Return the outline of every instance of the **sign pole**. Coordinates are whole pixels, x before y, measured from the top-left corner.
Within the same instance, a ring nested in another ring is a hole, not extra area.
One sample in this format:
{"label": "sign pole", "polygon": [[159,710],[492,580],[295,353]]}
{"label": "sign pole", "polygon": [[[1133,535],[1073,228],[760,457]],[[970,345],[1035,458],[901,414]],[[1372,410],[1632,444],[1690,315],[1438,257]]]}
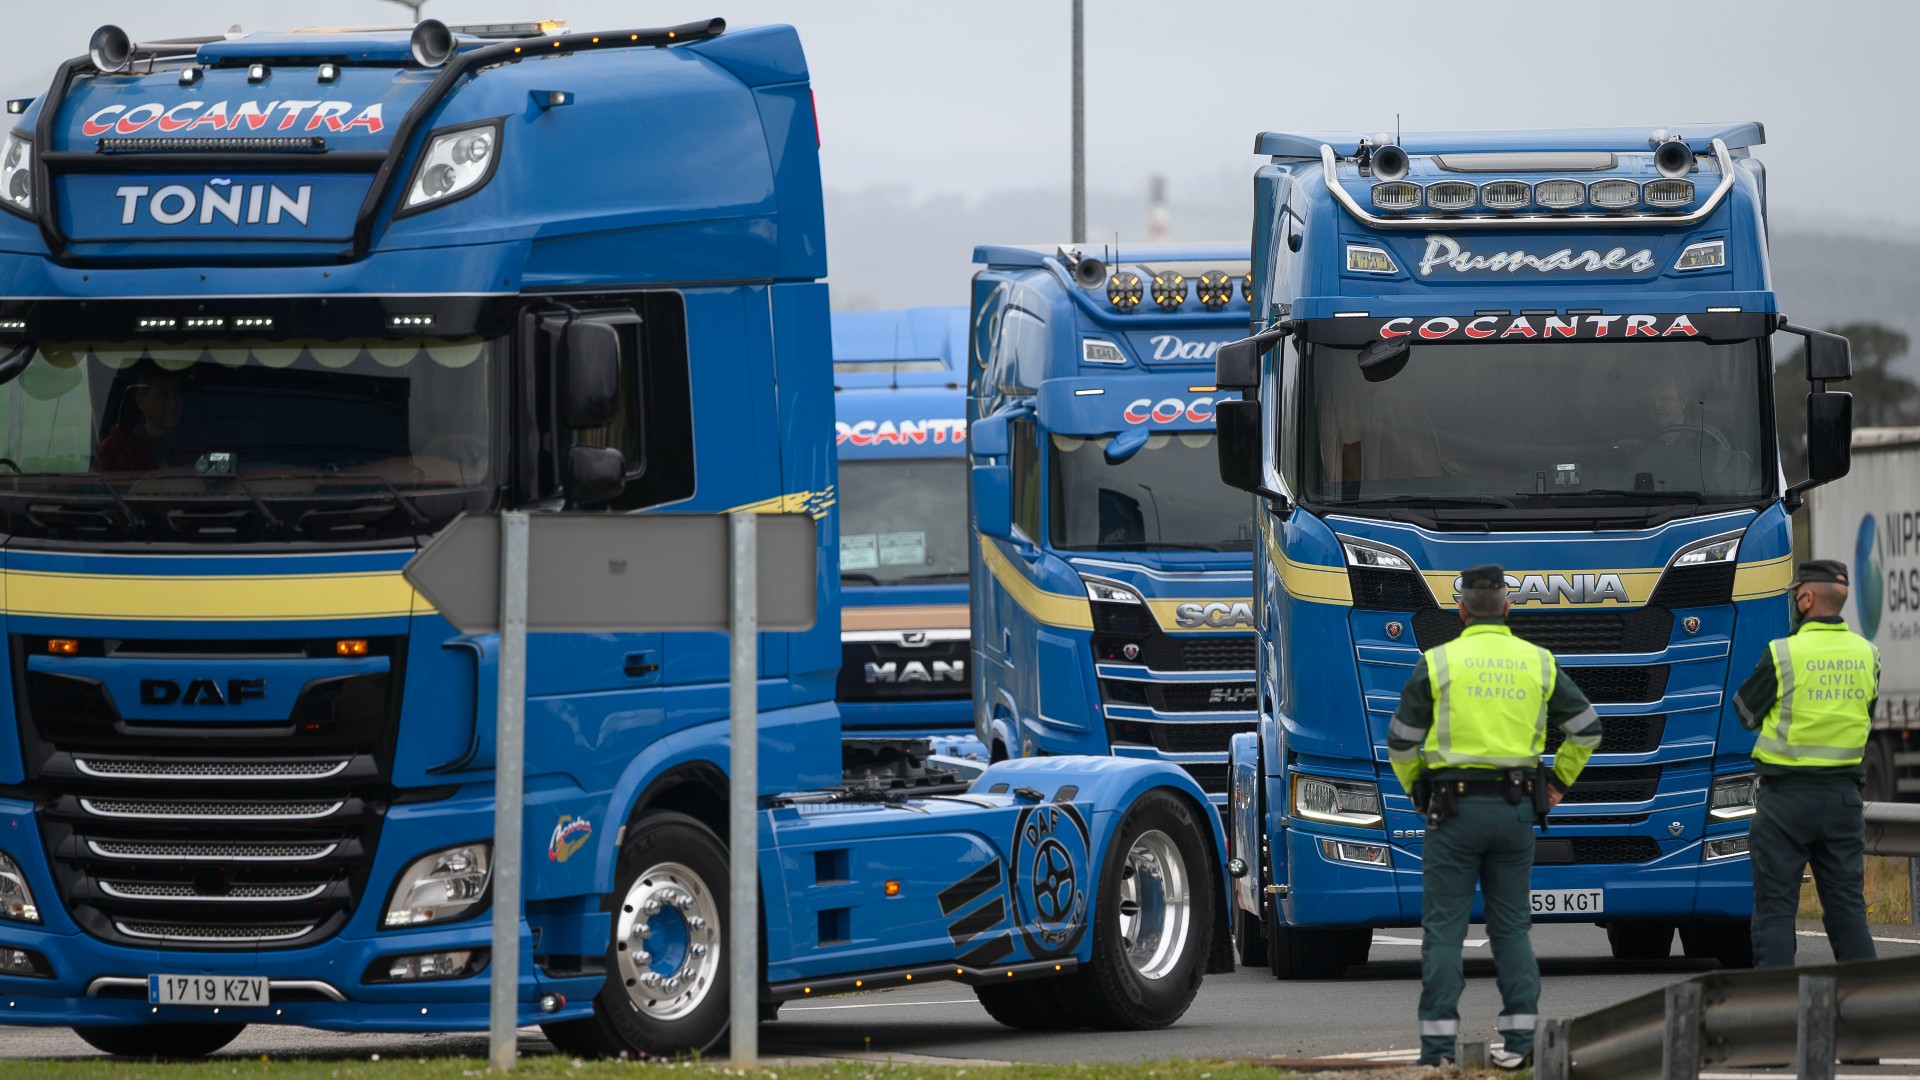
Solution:
{"label": "sign pole", "polygon": [[730,515],[731,565],[730,620],[730,695],[729,888],[731,921],[727,941],[729,952],[731,1059],[734,1065],[752,1066],[757,1061],[759,941],[758,928],[757,827],[758,763],[757,759],[758,521],[754,513],[737,512]]}
{"label": "sign pole", "polygon": [[500,607],[496,736],[494,845],[492,855],[492,936],[489,1059],[492,1070],[509,1072],[514,1067],[517,1041],[524,763],[524,730],[530,521],[527,512],[505,512],[500,515]]}

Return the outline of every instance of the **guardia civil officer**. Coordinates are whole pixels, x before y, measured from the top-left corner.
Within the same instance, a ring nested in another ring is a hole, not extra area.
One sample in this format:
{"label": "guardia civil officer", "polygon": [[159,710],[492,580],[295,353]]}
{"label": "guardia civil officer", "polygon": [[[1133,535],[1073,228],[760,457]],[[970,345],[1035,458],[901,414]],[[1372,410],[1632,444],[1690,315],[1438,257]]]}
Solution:
{"label": "guardia civil officer", "polygon": [[[1479,881],[1503,1009],[1496,1023],[1505,1043],[1496,1063],[1515,1068],[1532,1055],[1539,989],[1538,966],[1531,947],[1529,891],[1535,840],[1533,825],[1563,798],[1601,739],[1601,721],[1572,679],[1561,677],[1552,653],[1514,636],[1504,622],[1510,607],[1503,568],[1485,564],[1462,573],[1458,609],[1466,627],[1457,639],[1427,651],[1404,689],[1390,728],[1389,747],[1393,770],[1428,820],[1423,846],[1422,989],[1418,1012],[1422,1065],[1454,1059],[1459,1025],[1457,1002],[1463,987],[1462,944]],[[1540,767],[1549,722],[1561,724],[1567,735],[1550,774]]]}
{"label": "guardia civil officer", "polygon": [[1833,559],[1802,562],[1791,591],[1796,631],[1772,642],[1753,673],[1736,694],[1735,705],[1744,725],[1759,732],[1754,749],[1758,787],[1749,840],[1754,887],[1752,939],[1756,967],[1791,966],[1794,960],[1802,869],[1811,863],[1829,940],[1837,962],[1873,959],[1876,952],[1866,924],[1863,885],[1864,824],[1862,814],[1863,758],[1879,683],[1880,659],[1876,646],[1847,628],[1840,615],[1848,594],[1847,566]]}

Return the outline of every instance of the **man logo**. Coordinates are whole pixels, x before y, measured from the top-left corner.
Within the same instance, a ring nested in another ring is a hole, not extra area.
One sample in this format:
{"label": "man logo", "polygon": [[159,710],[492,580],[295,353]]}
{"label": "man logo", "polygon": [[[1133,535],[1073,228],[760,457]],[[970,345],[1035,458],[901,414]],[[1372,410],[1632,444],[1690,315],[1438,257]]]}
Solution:
{"label": "man logo", "polygon": [[864,667],[865,680],[868,685],[882,684],[921,683],[931,684],[945,682],[962,683],[966,681],[964,660],[923,662],[919,660],[911,660],[903,664],[895,661],[867,662]]}
{"label": "man logo", "polygon": [[1182,629],[1204,629],[1253,628],[1254,622],[1250,602],[1213,602],[1199,603],[1182,603],[1176,607],[1176,625]]}

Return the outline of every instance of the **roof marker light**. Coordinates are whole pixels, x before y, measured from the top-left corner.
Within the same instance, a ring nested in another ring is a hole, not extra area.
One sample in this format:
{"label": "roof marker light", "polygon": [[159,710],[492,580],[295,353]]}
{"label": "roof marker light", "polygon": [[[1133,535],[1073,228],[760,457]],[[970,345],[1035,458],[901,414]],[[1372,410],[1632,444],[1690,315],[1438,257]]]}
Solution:
{"label": "roof marker light", "polygon": [[570,105],[574,103],[574,95],[572,91],[549,90],[534,90],[529,92],[530,99],[535,106],[543,110]]}
{"label": "roof marker light", "polygon": [[27,325],[25,320],[17,319],[0,319],[0,332],[24,332]]}
{"label": "roof marker light", "polygon": [[1222,310],[1233,298],[1232,277],[1224,271],[1211,270],[1202,274],[1197,282],[1196,292],[1199,302],[1209,311]]}
{"label": "roof marker light", "polygon": [[1117,270],[1108,278],[1107,293],[1110,304],[1115,310],[1123,313],[1131,311],[1137,307],[1144,295],[1144,283],[1138,274],[1128,270]]}
{"label": "roof marker light", "polygon": [[263,63],[251,63],[248,68],[248,83],[255,84],[264,82],[268,75],[268,66]]}
{"label": "roof marker light", "polygon": [[1164,270],[1154,274],[1152,281],[1152,296],[1155,304],[1164,311],[1172,312],[1178,310],[1186,301],[1188,294],[1188,282],[1183,274],[1172,270]]}
{"label": "roof marker light", "polygon": [[1372,185],[1371,201],[1376,208],[1395,211],[1416,209],[1421,203],[1422,195],[1421,188],[1415,184],[1403,181],[1394,181]]}
{"label": "roof marker light", "polygon": [[318,82],[325,84],[335,82],[339,75],[338,65],[331,63],[321,63],[318,68]]}
{"label": "roof marker light", "polygon": [[1075,396],[1099,396],[1104,394],[1104,389],[1100,388],[1079,388],[1074,391]]}
{"label": "roof marker light", "polygon": [[16,98],[8,100],[6,106],[7,112],[12,115],[22,115],[34,99],[30,98]]}
{"label": "roof marker light", "polygon": [[181,69],[178,78],[178,84],[184,87],[193,86],[199,81],[202,75],[202,69],[196,66],[190,66]]}
{"label": "roof marker light", "polygon": [[1480,194],[1482,204],[1490,210],[1507,211],[1522,209],[1530,203],[1531,195],[1529,186],[1522,181],[1510,180],[1496,180],[1481,185]]}
{"label": "roof marker light", "polygon": [[1366,311],[1346,311],[1342,312],[1334,312],[1332,317],[1339,318],[1364,318],[1368,317],[1370,313]]}
{"label": "roof marker light", "polygon": [[406,314],[389,316],[388,323],[389,328],[423,328],[433,326],[434,316],[430,314]]}
{"label": "roof marker light", "polygon": [[1434,210],[1446,212],[1468,210],[1477,203],[1477,190],[1473,184],[1459,181],[1443,181],[1427,185],[1426,200],[1429,207]]}
{"label": "roof marker light", "polygon": [[1593,205],[1604,210],[1620,210],[1630,208],[1638,204],[1640,196],[1639,186],[1632,181],[1621,179],[1608,179],[1595,182],[1589,187],[1589,198]]}
{"label": "roof marker light", "polygon": [[1213,385],[1192,385],[1187,388],[1187,392],[1192,393],[1212,393],[1217,392],[1218,387]]}
{"label": "roof marker light", "polygon": [[1712,240],[1689,245],[1682,252],[1674,265],[1675,271],[1687,271],[1721,267],[1726,265],[1724,240]]}
{"label": "roof marker light", "polygon": [[1739,313],[1743,311],[1743,308],[1738,306],[1709,306],[1706,310],[1710,313]]}
{"label": "roof marker light", "polygon": [[1393,274],[1398,272],[1397,266],[1387,251],[1375,246],[1349,243],[1347,247],[1347,267],[1348,271],[1376,274]]}

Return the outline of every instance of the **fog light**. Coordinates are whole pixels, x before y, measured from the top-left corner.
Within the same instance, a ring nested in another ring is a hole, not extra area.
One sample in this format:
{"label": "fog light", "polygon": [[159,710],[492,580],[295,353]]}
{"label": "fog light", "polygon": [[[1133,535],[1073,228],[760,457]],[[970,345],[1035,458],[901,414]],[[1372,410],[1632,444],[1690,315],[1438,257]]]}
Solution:
{"label": "fog light", "polygon": [[1710,861],[1730,858],[1749,854],[1749,838],[1746,834],[1741,836],[1710,840],[1704,845],[1704,859]]}
{"label": "fog light", "polygon": [[1533,189],[1534,200],[1542,207],[1554,210],[1564,210],[1579,206],[1586,201],[1586,185],[1580,181],[1567,179],[1557,179],[1540,182]]}
{"label": "fog light", "polygon": [[1511,180],[1499,180],[1481,185],[1480,196],[1482,204],[1490,210],[1504,211],[1520,209],[1528,205],[1531,195],[1528,185],[1524,182]]}
{"label": "fog light", "polygon": [[411,954],[375,960],[362,980],[369,983],[438,981],[465,978],[479,973],[486,967],[489,959],[489,949],[463,949]]}
{"label": "fog light", "polygon": [[1324,854],[1335,861],[1373,866],[1391,866],[1388,848],[1382,845],[1326,839],[1321,839],[1320,845]]}
{"label": "fog light", "polygon": [[1427,185],[1425,197],[1430,208],[1436,211],[1460,211],[1472,208],[1477,202],[1477,189],[1473,184],[1459,181],[1443,181]]}
{"label": "fog light", "polygon": [[1693,183],[1689,180],[1663,179],[1649,182],[1643,187],[1644,199],[1649,205],[1663,209],[1675,209],[1689,205],[1694,201],[1695,191]]}
{"label": "fog light", "polygon": [[1596,182],[1589,188],[1589,198],[1594,205],[1602,209],[1617,210],[1630,208],[1638,204],[1640,197],[1640,191],[1638,185],[1631,181],[1622,179],[1610,179]]}
{"label": "fog light", "polygon": [[41,955],[34,951],[0,946],[0,975],[39,978],[50,978],[53,974],[51,966]]}
{"label": "fog light", "polygon": [[1402,181],[1375,184],[1371,190],[1371,199],[1374,207],[1385,210],[1409,210],[1420,206],[1422,196],[1421,189],[1417,184]]}

